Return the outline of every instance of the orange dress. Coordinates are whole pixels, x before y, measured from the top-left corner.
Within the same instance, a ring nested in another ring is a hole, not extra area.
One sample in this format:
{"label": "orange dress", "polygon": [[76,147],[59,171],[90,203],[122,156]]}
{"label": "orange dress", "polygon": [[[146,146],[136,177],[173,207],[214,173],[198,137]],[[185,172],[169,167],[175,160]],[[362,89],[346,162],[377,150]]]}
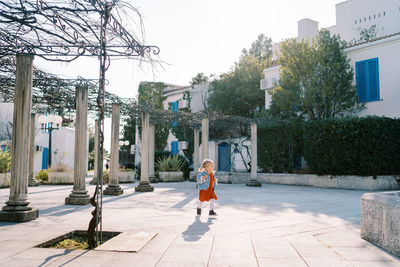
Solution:
{"label": "orange dress", "polygon": [[210,182],[208,187],[207,190],[200,190],[199,193],[199,199],[201,202],[208,201],[211,199],[213,199],[217,200],[217,197],[213,189],[214,183],[215,182],[213,174],[211,172],[210,177]]}

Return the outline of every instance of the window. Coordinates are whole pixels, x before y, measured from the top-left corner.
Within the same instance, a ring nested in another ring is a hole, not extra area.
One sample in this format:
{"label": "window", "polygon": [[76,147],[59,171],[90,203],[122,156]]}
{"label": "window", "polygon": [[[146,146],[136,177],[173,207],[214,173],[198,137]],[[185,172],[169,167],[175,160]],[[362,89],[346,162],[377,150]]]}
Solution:
{"label": "window", "polygon": [[387,15],[386,14],[385,10],[383,13],[383,16]]}
{"label": "window", "polygon": [[359,23],[361,23],[361,19],[359,19]]}
{"label": "window", "polygon": [[357,24],[357,20],[355,20],[355,24]]}
{"label": "window", "polygon": [[376,19],[376,15],[374,13],[373,18]]}
{"label": "window", "polygon": [[380,101],[379,84],[379,69],[378,58],[374,58],[367,60],[356,62],[356,81],[357,93],[359,102],[363,102]]}
{"label": "window", "polygon": [[378,13],[378,17],[380,17],[380,13]]}
{"label": "window", "polygon": [[366,21],[366,17],[364,17],[364,23]]}
{"label": "window", "polygon": [[371,16],[369,16],[369,20],[371,20]]}

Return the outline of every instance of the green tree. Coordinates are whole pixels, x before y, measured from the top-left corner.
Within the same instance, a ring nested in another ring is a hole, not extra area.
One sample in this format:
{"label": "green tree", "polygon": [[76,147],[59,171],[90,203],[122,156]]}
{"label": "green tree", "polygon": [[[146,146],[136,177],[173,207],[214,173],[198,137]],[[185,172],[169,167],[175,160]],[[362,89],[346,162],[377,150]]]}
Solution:
{"label": "green tree", "polygon": [[266,61],[259,62],[258,58],[251,55],[246,55],[237,62],[232,70],[219,76],[219,78],[212,81],[211,84],[211,90],[212,92],[209,97],[208,102],[210,109],[219,111],[225,114],[241,116],[252,117],[260,110],[264,108],[264,92],[260,88],[260,80],[263,79],[263,71],[266,66]]}
{"label": "green tree", "polygon": [[319,120],[340,117],[353,114],[361,110],[364,106],[358,102],[356,88],[352,85],[354,73],[347,57],[343,50],[346,44],[336,35],[331,36],[329,31],[322,30],[311,45],[306,41],[301,42],[291,39],[284,42],[281,46],[281,54],[278,60],[280,67],[280,77],[279,84],[275,86],[273,91],[269,110],[269,114],[280,119],[293,118],[300,118],[310,120]]}
{"label": "green tree", "polygon": [[209,82],[209,77],[208,77],[201,72],[200,74],[199,72],[196,76],[191,79],[190,84],[193,88],[194,85],[201,84]]}
{"label": "green tree", "polygon": [[375,24],[373,25],[372,25],[368,28],[363,29],[359,28],[359,30],[358,28],[360,36],[359,41],[368,41],[377,37],[377,29]]}
{"label": "green tree", "polygon": [[251,44],[251,48],[249,50],[245,49],[242,50],[242,57],[249,55],[251,55],[259,59],[260,62],[263,61],[270,59],[272,55],[272,39],[268,37],[263,34],[260,34],[255,41]]}

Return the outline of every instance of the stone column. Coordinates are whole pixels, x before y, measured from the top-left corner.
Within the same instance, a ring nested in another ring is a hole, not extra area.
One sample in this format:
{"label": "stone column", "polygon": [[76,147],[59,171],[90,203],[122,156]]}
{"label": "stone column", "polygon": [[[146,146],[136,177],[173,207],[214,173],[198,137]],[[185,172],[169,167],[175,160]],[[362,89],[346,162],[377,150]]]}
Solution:
{"label": "stone column", "polygon": [[141,114],[142,122],[142,126],[141,159],[141,173],[139,186],[135,187],[135,191],[140,192],[150,192],[154,191],[154,187],[151,186],[149,182],[148,172],[149,168],[148,162],[149,156],[148,150],[149,148],[149,113],[147,112],[142,112]]}
{"label": "stone column", "polygon": [[120,104],[112,104],[112,115],[111,138],[111,144],[110,159],[109,178],[109,182],[107,187],[104,191],[104,195],[122,195],[123,191],[120,186],[118,180],[119,158],[119,138],[120,116]]}
{"label": "stone column", "polygon": [[88,192],[86,189],[85,181],[86,175],[86,167],[87,159],[86,155],[87,145],[87,124],[88,102],[88,89],[82,86],[76,86],[76,109],[75,132],[74,166],[74,182],[73,189],[69,197],[65,197],[65,204],[70,205],[85,205],[89,204],[89,197]]}
{"label": "stone column", "polygon": [[209,137],[209,119],[205,118],[203,119],[202,120],[202,157],[201,161],[205,160],[203,159],[208,159],[209,155],[208,147]]}
{"label": "stone column", "polygon": [[32,208],[27,200],[28,194],[28,186],[29,164],[30,138],[30,126],[32,103],[32,90],[33,68],[33,56],[19,54],[17,56],[15,93],[14,100],[13,122],[12,145],[11,179],[10,184],[10,195],[8,200],[0,213],[0,221],[23,222],[36,219],[39,215],[39,210]]}
{"label": "stone column", "polygon": [[199,165],[199,134],[200,132],[198,128],[195,128],[194,131],[194,147],[193,164],[193,172],[194,176],[197,176],[197,173],[200,166]]}
{"label": "stone column", "polygon": [[248,183],[246,183],[246,186],[259,187],[261,186],[261,184],[257,179],[257,124],[255,123],[251,123],[251,177]]}
{"label": "stone column", "polygon": [[[94,143],[94,161],[93,172],[94,170],[93,178],[90,182],[90,184],[96,185],[98,182],[98,165],[99,158],[98,160],[99,154],[99,148],[98,150],[99,144],[99,120],[95,120],[95,124]],[[103,183],[104,185],[104,182]]]}
{"label": "stone column", "polygon": [[150,125],[149,128],[149,171],[148,175],[149,177],[149,181],[152,183],[157,183],[158,181],[158,180],[155,176],[154,164],[155,148],[155,127],[154,125]]}
{"label": "stone column", "polygon": [[30,147],[29,156],[29,173],[28,186],[30,187],[37,186],[39,185],[38,181],[35,180],[34,175],[34,159],[36,147],[35,146],[35,133],[36,129],[35,124],[35,119],[36,115],[33,113],[31,114],[30,131],[30,142],[29,149]]}

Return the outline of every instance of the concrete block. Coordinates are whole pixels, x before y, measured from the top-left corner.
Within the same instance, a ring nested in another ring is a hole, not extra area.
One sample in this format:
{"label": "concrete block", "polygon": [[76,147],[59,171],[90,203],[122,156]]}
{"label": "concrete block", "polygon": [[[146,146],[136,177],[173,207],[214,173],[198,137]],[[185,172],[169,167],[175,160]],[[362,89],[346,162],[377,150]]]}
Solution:
{"label": "concrete block", "polygon": [[9,187],[10,185],[9,183],[11,178],[11,174],[9,173],[0,173],[0,188],[2,188]]}
{"label": "concrete block", "polygon": [[48,184],[73,184],[74,182],[74,171],[68,171],[66,172],[49,172],[48,175],[48,181],[45,183]]}
{"label": "concrete block", "polygon": [[35,209],[30,209],[32,210],[16,211],[0,211],[0,221],[7,222],[25,222],[37,219],[39,216],[39,210]]}
{"label": "concrete block", "polygon": [[179,182],[184,180],[183,176],[183,172],[159,172],[159,177],[160,181],[165,182]]}
{"label": "concrete block", "polygon": [[377,245],[394,254],[400,257],[400,220],[399,222],[400,214],[400,191],[395,191],[393,192],[367,193],[362,196],[361,203],[361,237],[366,240]]}
{"label": "concrete block", "polygon": [[131,172],[133,171],[129,172],[118,172],[118,182],[121,183],[134,183],[135,181],[135,172]]}

